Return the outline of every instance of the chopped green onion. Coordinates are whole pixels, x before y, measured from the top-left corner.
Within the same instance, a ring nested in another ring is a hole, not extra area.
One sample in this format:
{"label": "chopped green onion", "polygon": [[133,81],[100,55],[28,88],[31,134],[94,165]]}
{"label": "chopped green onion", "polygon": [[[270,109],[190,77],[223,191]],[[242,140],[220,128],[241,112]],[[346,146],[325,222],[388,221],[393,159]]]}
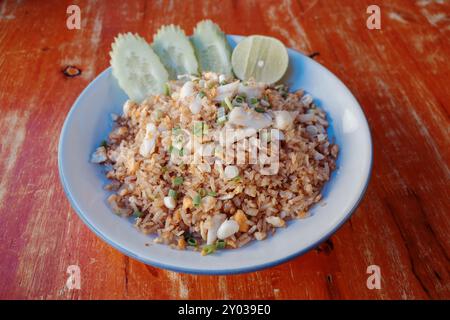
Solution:
{"label": "chopped green onion", "polygon": [[170,96],[171,92],[170,87],[168,83],[165,83],[164,86],[164,93],[166,96]]}
{"label": "chopped green onion", "polygon": [[102,140],[100,146],[105,147],[106,149],[107,145],[107,141],[106,140]]}
{"label": "chopped green onion", "polygon": [[200,91],[198,94],[198,97],[201,99],[206,96],[206,93],[204,91]]}
{"label": "chopped green onion", "polygon": [[161,110],[155,110],[154,112],[154,116],[156,120],[159,120],[162,116],[163,114]]}
{"label": "chopped green onion", "polygon": [[225,111],[225,108],[223,107],[219,107],[217,111],[217,123],[221,124],[222,123],[226,121],[227,119]]}
{"label": "chopped green onion", "polygon": [[214,253],[216,249],[216,246],[214,245],[207,245],[203,247],[201,253],[204,257],[204,255],[208,255]]}
{"label": "chopped green onion", "polygon": [[225,106],[231,111],[233,108],[233,106],[230,101],[228,97],[227,96],[224,100]]}
{"label": "chopped green onion", "polygon": [[217,193],[213,191],[209,191],[208,194],[208,195],[213,197],[217,196]]}
{"label": "chopped green onion", "polygon": [[193,126],[193,134],[198,137],[201,137],[203,134],[203,124],[204,126],[203,122],[195,122]]}
{"label": "chopped green onion", "polygon": [[235,182],[240,182],[242,178],[242,177],[238,175],[238,176],[235,177],[231,180]]}
{"label": "chopped green onion", "polygon": [[235,97],[234,102],[239,105],[244,103],[245,102],[245,98],[241,96],[239,96],[239,95]]}
{"label": "chopped green onion", "polygon": [[195,207],[201,206],[200,205],[201,201],[201,197],[198,193],[194,196],[193,201],[193,203]]}
{"label": "chopped green onion", "polygon": [[254,110],[259,113],[265,113],[265,109],[260,107],[255,107]]}
{"label": "chopped green onion", "polygon": [[225,117],[221,117],[217,119],[217,122],[218,124],[222,124],[227,121],[227,116],[223,116]]}
{"label": "chopped green onion", "polygon": [[179,156],[181,156],[181,158],[184,154],[184,148],[181,148],[179,151]]}
{"label": "chopped green onion", "polygon": [[205,189],[201,188],[198,190],[198,194],[201,195],[199,196],[203,198],[204,197],[207,195],[207,191]]}
{"label": "chopped green onion", "polygon": [[175,200],[177,196],[177,192],[175,190],[171,189],[169,189],[168,196],[174,198]]}
{"label": "chopped green onion", "polygon": [[223,240],[217,240],[216,245],[216,249],[224,249],[226,246],[226,242]]}
{"label": "chopped green onion", "polygon": [[135,211],[133,214],[134,217],[142,217],[143,216],[143,212],[142,212],[138,210],[139,211]]}
{"label": "chopped green onion", "polygon": [[197,244],[198,244],[196,239],[192,237],[190,237],[187,239],[187,243],[191,246],[197,246]]}
{"label": "chopped green onion", "polygon": [[183,184],[184,180],[182,177],[175,177],[173,180],[173,185],[178,186],[182,184]]}
{"label": "chopped green onion", "polygon": [[250,104],[253,104],[251,105],[256,104],[258,103],[258,99],[257,99],[253,97],[251,98],[250,99]]}
{"label": "chopped green onion", "polygon": [[181,128],[179,127],[174,127],[172,130],[172,134],[175,135],[179,135],[181,132]]}

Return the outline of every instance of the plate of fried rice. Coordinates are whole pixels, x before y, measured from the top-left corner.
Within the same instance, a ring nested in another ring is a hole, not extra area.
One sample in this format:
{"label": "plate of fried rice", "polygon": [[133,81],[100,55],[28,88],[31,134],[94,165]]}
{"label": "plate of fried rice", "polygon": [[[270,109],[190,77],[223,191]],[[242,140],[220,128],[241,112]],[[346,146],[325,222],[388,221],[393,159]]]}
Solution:
{"label": "plate of fried rice", "polygon": [[[230,274],[254,271],[276,265],[305,253],[330,237],[352,214],[361,200],[368,184],[372,162],[372,143],[368,124],[360,105],[346,86],[328,70],[312,59],[292,49],[288,49],[289,68],[282,80],[275,84],[239,80],[232,76],[213,72],[204,72],[198,75],[182,75],[167,83],[163,94],[150,95],[138,102],[129,99],[114,76],[111,67],[105,70],[85,88],[72,107],[65,121],[59,141],[58,162],[61,181],[70,203],[80,217],[94,233],[124,254],[150,265],[180,272],[199,274]],[[227,36],[230,46],[234,47],[244,38],[240,36]]]}

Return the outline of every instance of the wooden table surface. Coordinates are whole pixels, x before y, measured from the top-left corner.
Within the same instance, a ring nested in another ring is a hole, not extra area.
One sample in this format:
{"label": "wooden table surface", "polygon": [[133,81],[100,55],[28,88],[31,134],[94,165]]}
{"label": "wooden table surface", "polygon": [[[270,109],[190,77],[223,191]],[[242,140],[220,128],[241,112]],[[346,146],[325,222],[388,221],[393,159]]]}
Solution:
{"label": "wooden table surface", "polygon": [[[195,299],[421,299],[450,298],[450,272],[449,268],[450,236],[449,112],[450,104],[450,4],[447,0],[391,1],[353,0],[220,1],[20,1],[2,0],[0,7],[0,298],[43,299],[178,299],[182,298]],[[360,102],[370,124],[374,146],[374,162],[372,178],[365,197],[355,214],[336,234],[316,249],[287,263],[263,271],[234,276],[198,276],[174,273],[145,265],[125,256],[96,237],[83,223],[70,206],[59,180],[57,165],[57,145],[63,122],[73,102],[90,81],[109,65],[108,51],[114,36],[120,32],[138,32],[150,41],[154,32],[163,24],[177,23],[189,33],[199,20],[210,17],[229,34],[263,34],[277,37],[288,46],[307,54],[316,53],[314,58],[342,79]],[[81,8],[81,30],[67,30],[66,25],[66,8],[73,2]],[[381,7],[381,30],[368,30],[366,8],[375,2]],[[379,265],[382,277],[380,289],[369,290],[366,285],[368,265]],[[79,265],[81,272],[81,289],[69,290],[66,285],[68,265]],[[83,71],[80,76],[69,78],[61,70],[68,65],[75,65]]]}

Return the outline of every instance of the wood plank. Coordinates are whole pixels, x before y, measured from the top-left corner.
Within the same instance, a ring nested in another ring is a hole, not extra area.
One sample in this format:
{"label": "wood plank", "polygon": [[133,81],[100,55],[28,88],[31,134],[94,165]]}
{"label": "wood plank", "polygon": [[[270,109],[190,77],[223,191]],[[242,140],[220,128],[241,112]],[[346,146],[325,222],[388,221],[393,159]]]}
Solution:
{"label": "wood plank", "polygon": [[[448,2],[395,0],[382,5],[382,30],[366,29],[366,8],[372,1],[333,0],[193,1],[78,1],[82,14],[82,30],[66,30],[65,11],[70,1],[18,2],[8,0],[0,3],[0,171],[2,175],[0,179],[0,243],[1,263],[0,298],[63,299],[127,299],[247,299],[398,299],[450,298],[449,253],[450,249],[449,188],[449,124],[450,92],[447,87],[450,77],[449,63],[450,6]],[[144,265],[123,255],[100,240],[81,222],[65,198],[57,173],[57,146],[60,129],[72,103],[87,84],[110,63],[107,53],[114,36],[120,32],[138,32],[149,40],[161,24],[178,23],[189,33],[198,21],[205,18],[212,18],[229,34],[265,34],[279,38],[287,45],[307,54],[318,52],[316,59],[343,80],[359,100],[369,121],[373,136],[375,160],[372,179],[366,197],[352,218],[327,242],[303,256],[276,267],[250,274],[227,276],[197,276],[175,273]],[[79,265],[82,273],[82,289],[69,291],[65,286],[68,265]],[[383,278],[381,290],[368,290],[366,268],[372,264],[380,265]],[[82,76],[66,78],[61,71],[66,65],[74,65],[82,69]]]}

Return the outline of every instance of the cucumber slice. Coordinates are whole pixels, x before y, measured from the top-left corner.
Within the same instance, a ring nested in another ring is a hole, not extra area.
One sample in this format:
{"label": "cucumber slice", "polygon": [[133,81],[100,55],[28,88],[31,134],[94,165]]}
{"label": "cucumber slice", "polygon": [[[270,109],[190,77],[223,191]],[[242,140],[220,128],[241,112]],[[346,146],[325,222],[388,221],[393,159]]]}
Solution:
{"label": "cucumber slice", "polygon": [[231,57],[231,48],[224,34],[217,24],[214,23],[210,20],[204,20],[199,22],[195,28],[192,40],[200,66],[201,71],[204,72],[211,71],[228,76],[232,76]]}
{"label": "cucumber slice", "polygon": [[177,75],[182,75],[187,74],[194,75],[198,75],[198,63],[192,45],[182,29],[179,26],[172,25],[162,26],[154,36],[152,47],[169,73],[169,79],[177,79]]}
{"label": "cucumber slice", "polygon": [[130,99],[139,103],[152,94],[160,94],[164,92],[164,85],[168,80],[168,74],[158,57],[153,51],[150,45],[141,37],[136,34],[126,33],[128,34],[119,34],[112,45],[112,51],[110,52],[112,72],[118,81],[120,86],[126,93]]}

